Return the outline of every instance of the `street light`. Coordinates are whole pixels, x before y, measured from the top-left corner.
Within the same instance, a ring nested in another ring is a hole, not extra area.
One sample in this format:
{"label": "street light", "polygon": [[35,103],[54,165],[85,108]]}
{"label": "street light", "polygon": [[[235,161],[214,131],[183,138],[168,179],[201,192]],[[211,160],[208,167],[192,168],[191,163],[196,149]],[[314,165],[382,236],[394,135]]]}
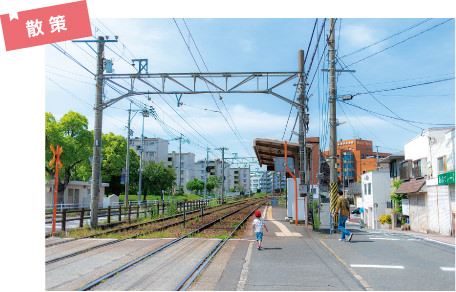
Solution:
{"label": "street light", "polygon": [[350,95],[345,95],[338,97],[340,98],[344,101],[350,100],[356,95],[352,95],[348,94]]}

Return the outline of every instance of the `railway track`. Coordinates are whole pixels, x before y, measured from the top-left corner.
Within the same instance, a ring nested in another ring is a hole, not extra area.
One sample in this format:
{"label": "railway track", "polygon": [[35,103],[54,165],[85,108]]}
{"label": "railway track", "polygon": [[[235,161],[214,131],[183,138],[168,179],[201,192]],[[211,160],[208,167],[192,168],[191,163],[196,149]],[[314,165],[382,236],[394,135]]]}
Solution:
{"label": "railway track", "polygon": [[[196,224],[195,219],[201,214],[201,210],[193,211],[185,220],[181,218],[184,214],[179,214],[174,216],[146,222],[134,224],[130,226],[122,227],[107,231],[97,233],[79,238],[66,240],[60,243],[56,243],[45,246],[48,248],[63,244],[74,245],[76,240],[86,239],[96,237],[100,238],[111,234],[111,240],[102,244],[90,245],[88,247],[76,248],[77,250],[68,254],[66,253],[60,256],[53,257],[44,263],[47,265],[86,253],[91,251],[122,242],[128,239],[134,239],[140,237],[144,238],[150,234],[154,237],[153,233],[175,227],[180,230],[177,237],[182,239],[196,233],[202,233],[210,227],[217,229],[217,221],[227,220],[225,214],[233,214],[238,212],[247,206],[251,206],[258,203],[259,199],[240,202],[237,202],[227,206],[216,207],[209,212],[206,212]],[[183,228],[178,226],[185,224],[186,221],[188,225]],[[233,212],[231,210],[235,209],[241,207]],[[186,234],[181,236],[182,231]],[[117,236],[117,240],[112,238]]]}
{"label": "railway track", "polygon": [[[110,234],[117,233],[121,233],[130,230],[135,230],[148,229],[143,227],[147,226],[159,224],[163,222],[173,222],[170,224],[163,224],[161,230],[162,230],[177,224],[182,223],[183,220],[178,219],[184,216],[184,212],[180,212],[178,214],[171,216],[166,217],[133,224],[124,225],[119,227],[107,230],[102,231],[87,235],[75,238],[67,239],[51,243],[44,246],[47,248],[54,246],[68,243],[77,240],[89,238],[104,237]],[[254,201],[259,199],[251,199],[246,201],[236,202],[220,206],[204,209],[199,209],[185,212],[188,220],[194,219],[200,212],[202,217],[209,214],[213,213],[235,206],[244,204],[247,201]],[[135,238],[141,236],[145,234],[131,234],[130,238]]]}
{"label": "railway track", "polygon": [[[256,201],[236,208],[222,215],[198,228],[191,229],[195,226],[180,227],[185,230],[192,229],[191,231],[175,239],[165,239],[166,244],[158,244],[153,240],[153,244],[159,245],[151,251],[141,256],[127,262],[116,268],[96,268],[100,271],[111,270],[107,273],[94,279],[91,273],[87,273],[87,280],[82,276],[74,277],[74,283],[69,279],[55,279],[53,275],[60,274],[59,267],[70,271],[72,263],[80,262],[84,269],[88,269],[88,265],[82,263],[95,255],[93,252],[86,256],[82,255],[71,260],[59,262],[69,257],[64,255],[61,260],[46,263],[46,280],[47,290],[79,290],[83,291],[94,290],[186,290],[223,246],[247,220],[265,201]],[[121,246],[132,245],[132,241],[127,241],[104,239],[109,241],[103,244],[104,248],[95,244],[94,248],[102,248],[100,253],[106,249],[112,250],[121,248]],[[229,230],[229,234],[223,239],[206,239],[198,238],[211,229],[225,232]],[[121,242],[118,248],[106,247]],[[79,268],[73,267],[80,275],[84,274]],[[59,286],[53,282],[62,282],[64,286]],[[138,244],[142,241],[134,241]],[[76,287],[70,285],[75,285],[81,283]],[[202,220],[198,223],[203,224]]]}

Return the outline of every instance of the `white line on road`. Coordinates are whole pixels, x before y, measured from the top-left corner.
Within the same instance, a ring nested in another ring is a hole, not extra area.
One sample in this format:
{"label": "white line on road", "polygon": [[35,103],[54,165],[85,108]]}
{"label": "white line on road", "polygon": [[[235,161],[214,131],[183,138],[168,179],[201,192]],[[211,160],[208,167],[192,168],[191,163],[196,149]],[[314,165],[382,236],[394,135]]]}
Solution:
{"label": "white line on road", "polygon": [[252,252],[253,244],[255,243],[251,242],[250,242],[243,266],[238,284],[236,290],[237,291],[244,291],[248,275],[249,268]]}
{"label": "white line on road", "polygon": [[404,269],[404,267],[402,266],[384,265],[374,265],[356,264],[351,264],[350,266],[354,268],[376,268],[393,269]]}
{"label": "white line on road", "polygon": [[455,271],[455,267],[441,267],[440,266],[441,270],[446,271],[453,271],[454,272]]}
{"label": "white line on road", "polygon": [[387,240],[396,241],[400,239],[390,238],[375,237],[373,237],[368,239],[372,239],[383,240]]}

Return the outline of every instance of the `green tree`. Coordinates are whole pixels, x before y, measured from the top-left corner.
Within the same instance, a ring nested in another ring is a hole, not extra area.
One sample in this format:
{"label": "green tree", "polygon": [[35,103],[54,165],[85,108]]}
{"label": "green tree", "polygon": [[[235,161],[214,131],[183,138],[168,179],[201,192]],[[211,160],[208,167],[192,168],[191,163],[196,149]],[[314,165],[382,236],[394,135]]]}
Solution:
{"label": "green tree", "polygon": [[143,184],[144,193],[147,194],[161,195],[161,191],[167,189],[172,188],[174,182],[176,178],[176,175],[173,169],[164,166],[164,162],[158,162],[151,161],[144,166],[143,173]]}
{"label": "green tree", "polygon": [[[125,186],[120,183],[122,172],[122,168],[126,168],[126,150],[127,144],[126,139],[122,136],[111,133],[102,135],[102,155],[103,159],[102,164],[102,181],[109,183],[109,187],[105,190],[107,195],[114,193],[118,195],[125,193]],[[129,185],[134,186],[138,184],[138,179],[139,157],[134,150],[130,148],[130,178]]]}
{"label": "green tree", "polygon": [[213,182],[208,181],[206,187],[208,192],[211,192],[215,187],[215,183]]}
{"label": "green tree", "polygon": [[215,176],[211,176],[207,179],[208,181],[208,185],[209,183],[209,182],[214,184],[214,188],[217,188],[221,186],[222,181],[221,177]]}
{"label": "green tree", "polygon": [[204,190],[204,182],[200,181],[195,177],[193,181],[191,181],[187,182],[186,186],[187,190],[196,191],[196,192]]}
{"label": "green tree", "polygon": [[53,158],[53,154],[50,148],[51,143],[55,148],[58,144],[62,147],[63,151],[60,159],[63,165],[59,172],[58,194],[57,203],[63,203],[63,194],[70,180],[74,180],[78,178],[77,171],[77,167],[81,165],[81,169],[87,169],[90,164],[88,158],[92,155],[93,141],[93,135],[88,129],[88,122],[87,118],[80,114],[69,110],[58,122],[51,113],[45,113],[45,167],[46,179],[52,179],[55,174],[55,169],[49,167],[49,163]]}
{"label": "green tree", "polygon": [[407,194],[397,194],[395,193],[396,191],[402,183],[403,181],[400,179],[396,179],[392,182],[394,183],[390,186],[394,188],[392,191],[390,196],[389,197],[393,200],[394,204],[394,212],[397,214],[402,214],[402,199],[403,199],[407,197]]}

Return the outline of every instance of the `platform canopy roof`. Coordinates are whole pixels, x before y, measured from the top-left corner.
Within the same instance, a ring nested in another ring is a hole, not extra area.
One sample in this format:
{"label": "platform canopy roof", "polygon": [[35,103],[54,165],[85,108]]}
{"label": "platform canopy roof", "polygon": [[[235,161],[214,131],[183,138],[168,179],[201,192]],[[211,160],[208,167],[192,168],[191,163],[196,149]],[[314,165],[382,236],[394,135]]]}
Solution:
{"label": "platform canopy roof", "polygon": [[[272,170],[274,166],[274,157],[285,157],[284,149],[285,141],[278,140],[274,139],[260,138],[255,138],[253,141],[253,147],[258,160],[259,166],[268,165],[268,170]],[[295,169],[299,169],[299,143],[295,142],[287,142],[287,156],[293,158]],[[312,148],[312,143],[307,142],[306,145],[310,152]]]}

